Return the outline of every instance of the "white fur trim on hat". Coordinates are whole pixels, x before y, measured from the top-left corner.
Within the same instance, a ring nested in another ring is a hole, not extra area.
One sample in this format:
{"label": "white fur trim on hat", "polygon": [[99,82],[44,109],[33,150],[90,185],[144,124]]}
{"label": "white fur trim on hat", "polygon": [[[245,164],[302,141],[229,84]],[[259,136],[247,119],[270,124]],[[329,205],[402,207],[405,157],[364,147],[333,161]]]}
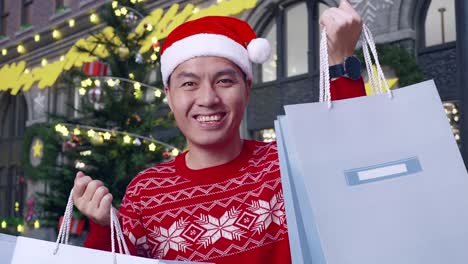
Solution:
{"label": "white fur trim on hat", "polygon": [[161,57],[161,71],[164,85],[167,86],[168,80],[169,77],[178,65],[192,58],[200,56],[214,56],[226,58],[234,63],[241,68],[249,80],[253,78],[251,62],[249,59],[249,54],[246,48],[233,40],[223,35],[202,33],[190,36],[176,42],[165,50]]}

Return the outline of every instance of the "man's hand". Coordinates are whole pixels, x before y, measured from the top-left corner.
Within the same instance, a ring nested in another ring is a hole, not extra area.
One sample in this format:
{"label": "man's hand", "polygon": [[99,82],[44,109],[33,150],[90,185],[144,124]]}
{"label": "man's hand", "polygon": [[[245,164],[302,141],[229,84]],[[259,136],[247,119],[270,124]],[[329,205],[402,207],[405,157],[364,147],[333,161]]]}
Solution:
{"label": "man's hand", "polygon": [[110,210],[113,198],[109,191],[100,180],[94,180],[80,171],[77,174],[74,183],[72,199],[75,205],[80,211],[82,213],[99,225],[106,226],[110,225]]}
{"label": "man's hand", "polygon": [[346,0],[341,0],[340,4],[338,8],[334,7],[327,9],[322,15],[320,19],[320,24],[322,28],[325,27],[327,31],[328,48],[329,56],[329,64],[332,65],[343,63],[346,57],[353,55],[357,43],[361,34],[362,28],[362,18]]}

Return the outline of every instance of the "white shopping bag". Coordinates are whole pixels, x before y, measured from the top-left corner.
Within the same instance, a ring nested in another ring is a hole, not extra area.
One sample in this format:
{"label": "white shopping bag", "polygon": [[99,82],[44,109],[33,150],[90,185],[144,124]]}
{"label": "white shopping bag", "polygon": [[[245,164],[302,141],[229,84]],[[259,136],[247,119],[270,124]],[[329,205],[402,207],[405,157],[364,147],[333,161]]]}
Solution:
{"label": "white shopping bag", "polygon": [[[438,264],[442,263],[461,264],[468,263],[468,175],[433,81],[428,81],[391,92],[374,96],[349,99],[330,103],[328,90],[322,91],[321,96],[324,102],[285,106],[285,116],[278,119],[275,128],[281,132],[278,138],[281,172],[290,176],[284,185],[291,185],[291,191],[284,190],[288,225],[292,222],[297,230],[289,233],[294,263],[361,264]],[[367,27],[364,33],[375,58],[375,49]],[[385,79],[380,69],[374,87]],[[301,246],[293,249],[293,241],[300,241]],[[321,88],[328,83],[324,75]],[[328,66],[322,68],[321,75],[327,72]],[[294,260],[294,254],[302,256]]]}
{"label": "white shopping bag", "polygon": [[[75,246],[68,245],[68,233],[70,229],[71,218],[73,203],[71,199],[72,195],[71,193],[67,205],[64,215],[64,219],[61,226],[57,242],[52,242],[23,237],[18,237],[15,239],[6,236],[4,240],[0,235],[0,246],[4,247],[8,246],[8,251],[13,252],[12,256],[0,257],[1,263],[6,263],[11,257],[11,264],[24,264],[28,263],[41,264],[114,264],[172,264],[183,263],[188,264],[196,262],[186,262],[151,259],[129,255],[125,243],[123,236],[114,208],[111,209],[111,224],[112,238],[116,234],[117,245],[114,245],[114,239],[112,239],[112,252],[98,250]],[[115,253],[118,246],[119,252],[125,252],[125,254]]]}

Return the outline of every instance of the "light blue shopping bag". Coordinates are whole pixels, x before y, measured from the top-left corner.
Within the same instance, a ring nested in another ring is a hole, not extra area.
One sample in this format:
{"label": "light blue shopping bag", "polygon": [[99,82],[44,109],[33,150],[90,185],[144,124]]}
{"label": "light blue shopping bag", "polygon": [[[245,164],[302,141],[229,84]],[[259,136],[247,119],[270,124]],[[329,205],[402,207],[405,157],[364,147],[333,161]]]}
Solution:
{"label": "light blue shopping bag", "polygon": [[[433,80],[392,91],[386,86],[385,77],[378,61],[375,47],[369,29],[364,25],[363,47],[370,80],[376,93],[387,93],[332,102],[329,88],[328,61],[326,55],[326,34],[323,30],[321,45],[320,98],[323,102],[285,106],[285,116],[279,116],[275,124],[293,263],[336,264],[439,264],[443,263],[458,264],[468,263],[468,175]],[[369,47],[376,60],[377,76],[371,70]]]}
{"label": "light blue shopping bag", "polygon": [[[290,232],[290,239],[300,241],[299,253],[294,253],[297,247],[292,249],[293,255],[302,255],[303,263],[356,264],[413,264],[468,263],[468,176],[433,80],[394,91],[392,99],[385,95],[356,98],[334,102],[331,110],[323,103],[285,106],[286,115],[277,121],[279,153],[282,158],[281,173],[290,177],[284,182],[288,224],[296,225],[297,231]],[[288,195],[288,183],[292,190]],[[281,151],[280,146],[287,146]]]}

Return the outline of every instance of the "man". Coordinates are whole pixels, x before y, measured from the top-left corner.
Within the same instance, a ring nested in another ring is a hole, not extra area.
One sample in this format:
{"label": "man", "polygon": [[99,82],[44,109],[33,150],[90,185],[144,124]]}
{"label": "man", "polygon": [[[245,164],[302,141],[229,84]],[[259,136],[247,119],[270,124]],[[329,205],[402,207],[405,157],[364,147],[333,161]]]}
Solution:
{"label": "man", "polygon": [[[174,114],[178,126],[187,139],[188,150],[169,162],[147,169],[135,177],[129,185],[120,208],[120,221],[131,253],[152,258],[199,261],[221,263],[291,263],[276,143],[265,143],[240,139],[239,127],[250,96],[252,76],[251,62],[261,63],[267,60],[269,53],[267,42],[257,38],[248,24],[235,18],[221,17],[207,17],[182,24],[168,36],[161,51],[161,68],[169,105]],[[76,176],[73,198],[76,207],[92,221],[90,235],[84,245],[88,247],[108,250],[110,243],[109,218],[112,196],[102,182],[94,180],[80,172]],[[331,65],[340,64],[353,53],[362,28],[361,19],[347,1],[343,0],[338,8],[329,8],[320,19],[321,25],[327,29]],[[365,95],[362,79],[355,81],[345,78],[338,78],[332,82],[332,100]]]}

